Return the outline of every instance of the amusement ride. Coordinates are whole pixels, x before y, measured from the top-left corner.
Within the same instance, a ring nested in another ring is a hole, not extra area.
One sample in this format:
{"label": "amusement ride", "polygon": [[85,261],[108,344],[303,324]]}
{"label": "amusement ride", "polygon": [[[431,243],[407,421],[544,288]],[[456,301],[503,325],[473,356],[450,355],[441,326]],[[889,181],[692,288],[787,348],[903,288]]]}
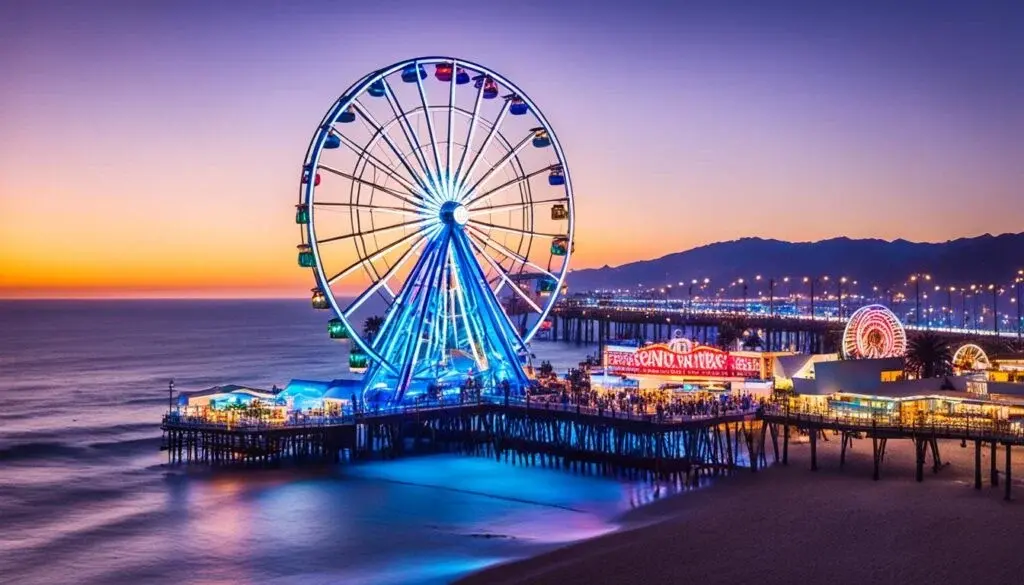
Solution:
{"label": "amusement ride", "polygon": [[539,331],[563,287],[573,249],[574,203],[568,165],[554,130],[535,103],[512,81],[481,65],[451,57],[423,57],[398,62],[361,77],[334,102],[314,132],[302,165],[296,219],[302,231],[297,263],[313,272],[312,307],[333,313],[327,325],[330,337],[351,342],[349,363],[352,371],[363,372],[363,401],[398,405],[470,381],[484,393],[521,394],[531,382],[527,374],[530,341]]}
{"label": "amusement ride", "polygon": [[874,304],[859,308],[850,317],[845,327],[842,340],[842,355],[848,359],[871,359],[903,356],[907,352],[908,341],[906,332],[898,317],[885,306]]}

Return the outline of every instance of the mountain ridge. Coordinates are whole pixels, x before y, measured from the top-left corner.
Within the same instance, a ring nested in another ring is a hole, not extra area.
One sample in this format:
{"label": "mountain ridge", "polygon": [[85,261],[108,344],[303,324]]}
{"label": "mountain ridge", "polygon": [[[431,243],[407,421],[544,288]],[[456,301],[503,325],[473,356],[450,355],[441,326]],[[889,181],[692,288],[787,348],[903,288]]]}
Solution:
{"label": "mountain ridge", "polygon": [[820,276],[846,277],[851,281],[856,280],[863,286],[893,287],[903,283],[914,273],[930,274],[935,283],[947,286],[1012,282],[1018,270],[1024,268],[1024,232],[961,237],[941,242],[912,242],[905,239],[886,240],[878,238],[856,239],[842,236],[815,241],[793,242],[771,238],[747,237],[704,245],[652,259],[635,261],[620,265],[571,271],[568,276],[569,289],[576,292],[612,288],[660,287],[669,284],[688,283],[693,279],[710,278],[715,289],[739,278],[752,279],[758,274],[765,278]]}

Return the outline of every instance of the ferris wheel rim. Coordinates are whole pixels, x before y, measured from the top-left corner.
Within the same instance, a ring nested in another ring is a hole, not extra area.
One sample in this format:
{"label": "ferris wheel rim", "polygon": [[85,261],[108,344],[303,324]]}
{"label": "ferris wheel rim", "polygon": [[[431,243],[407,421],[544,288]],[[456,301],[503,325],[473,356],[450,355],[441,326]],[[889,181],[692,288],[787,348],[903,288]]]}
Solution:
{"label": "ferris wheel rim", "polygon": [[[315,173],[319,169],[325,141],[332,133],[340,135],[332,126],[340,113],[358,102],[358,98],[365,94],[372,83],[383,80],[411,65],[416,66],[450,63],[455,68],[462,67],[487,76],[515,93],[525,103],[548,137],[564,177],[563,196],[556,200],[565,203],[567,224],[565,232],[557,235],[566,238],[568,243],[560,267],[555,271],[543,270],[544,274],[555,277],[554,290],[536,317],[536,322],[519,337],[523,350],[535,336],[549,315],[566,280],[572,255],[575,227],[575,206],[569,166],[563,149],[555,131],[541,110],[524,90],[496,71],[472,61],[448,56],[428,56],[403,60],[365,75],[342,93],[328,110],[311,139],[304,158],[304,167]],[[308,221],[303,230],[303,240],[312,253],[317,286],[324,294],[334,316],[341,320],[350,333],[350,337],[370,358],[378,361],[388,369],[394,371],[394,365],[389,363],[354,326],[346,311],[342,309],[329,282],[319,248],[321,244],[316,237],[315,211],[317,206],[314,195],[316,184],[311,179],[300,187],[299,200],[308,206]],[[470,127],[470,138],[460,158],[465,159],[476,124],[476,109],[479,105],[480,89]],[[486,177],[478,179],[468,190],[460,190],[460,201],[475,192],[476,188],[485,182]],[[423,103],[425,117],[430,125],[430,108],[426,105],[421,78],[417,82]],[[489,239],[489,231],[475,236],[486,248],[487,243],[478,236]],[[532,197],[523,206],[529,206],[531,215],[536,204]],[[530,242],[535,237],[546,237],[554,235],[530,232]],[[511,323],[511,316],[499,302],[498,308]],[[440,166],[436,151],[437,141],[431,136],[438,170]],[[429,197],[419,194],[422,207],[427,206]],[[500,118],[493,123],[490,135],[502,123]],[[454,95],[454,78],[450,83],[450,100]],[[471,231],[466,229],[467,241],[472,242]],[[519,274],[531,263],[523,261]],[[476,151],[476,159],[487,148],[481,148]],[[462,178],[467,181],[471,174],[467,172]],[[494,259],[481,251],[481,257]],[[380,278],[374,285],[381,283],[386,278]],[[477,265],[483,270],[484,266],[478,260]],[[392,293],[393,298],[397,303],[397,294]],[[392,311],[393,303],[385,313]],[[498,269],[496,278],[503,273]],[[451,136],[451,123],[447,132]],[[452,110],[452,100],[447,109]],[[493,174],[495,166],[488,171]],[[409,113],[402,109],[404,115]]]}

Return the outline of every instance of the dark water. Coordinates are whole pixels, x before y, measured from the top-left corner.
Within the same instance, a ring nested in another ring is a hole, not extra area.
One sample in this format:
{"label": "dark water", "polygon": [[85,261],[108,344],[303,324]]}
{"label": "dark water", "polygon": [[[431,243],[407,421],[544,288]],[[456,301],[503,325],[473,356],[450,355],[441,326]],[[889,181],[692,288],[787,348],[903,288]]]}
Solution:
{"label": "dark water", "polygon": [[[233,382],[269,387],[295,377],[330,379],[344,372],[345,348],[327,339],[324,318],[300,301],[53,301],[0,302],[0,583],[442,583],[486,565],[615,529],[613,517],[651,497],[645,486],[536,468],[522,468],[478,458],[439,456],[315,469],[217,473],[163,467],[158,422],[167,405],[166,381],[173,377],[180,390]],[[560,371],[580,360],[588,350],[554,343],[535,343],[537,358],[551,360]]]}

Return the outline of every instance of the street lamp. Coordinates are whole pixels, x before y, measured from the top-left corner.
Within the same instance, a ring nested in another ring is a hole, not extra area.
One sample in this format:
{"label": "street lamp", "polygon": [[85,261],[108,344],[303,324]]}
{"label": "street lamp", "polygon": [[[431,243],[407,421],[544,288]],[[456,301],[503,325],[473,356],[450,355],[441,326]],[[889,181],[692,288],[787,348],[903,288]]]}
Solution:
{"label": "street lamp", "polygon": [[1024,325],[1024,321],[1022,321],[1022,313],[1021,294],[1022,284],[1024,284],[1024,269],[1017,270],[1017,275],[1015,279],[1016,290],[1017,320],[1017,330],[1018,340],[1020,341],[1022,337],[1022,325]]}
{"label": "street lamp", "polygon": [[973,328],[976,332],[980,327],[980,323],[981,321],[979,313],[979,299],[981,288],[979,285],[973,284],[969,287],[972,293],[973,307]]}
{"label": "street lamp", "polygon": [[953,314],[954,310],[952,298],[953,294],[956,290],[957,287],[951,286],[947,288],[947,304],[949,312],[947,319],[947,327],[952,328],[953,326]]}
{"label": "street lamp", "polygon": [[992,292],[993,304],[993,324],[994,332],[998,337],[999,329],[999,325],[998,321],[999,317],[998,308],[998,300],[997,296],[1003,292],[1003,289],[994,284],[989,284],[988,289]]}
{"label": "street lamp", "polygon": [[744,313],[747,313],[748,311],[747,299],[748,285],[743,278],[739,278],[737,281],[738,284],[742,285],[742,309]]}
{"label": "street lamp", "polygon": [[961,328],[965,330],[968,330],[967,323],[968,314],[967,309],[967,304],[968,288],[964,287],[960,289],[962,301]]}
{"label": "street lamp", "polygon": [[828,282],[829,277],[825,276],[820,279],[817,277],[805,277],[803,277],[803,283],[809,283],[810,287],[810,316],[813,320],[815,316],[815,309],[814,305],[815,295],[815,284],[822,281]]}
{"label": "street lamp", "polygon": [[921,315],[920,294],[920,284],[921,280],[931,281],[931,276],[928,274],[916,273],[910,276],[910,280],[914,283],[915,289],[915,325],[920,326]]}
{"label": "street lamp", "polygon": [[173,411],[173,392],[175,385],[174,381],[175,380],[171,379],[168,384],[169,400],[169,406],[168,415]]}
{"label": "street lamp", "polygon": [[837,279],[837,317],[840,321],[843,316],[843,307],[842,303],[843,299],[843,285],[848,281],[847,277],[843,276]]}

